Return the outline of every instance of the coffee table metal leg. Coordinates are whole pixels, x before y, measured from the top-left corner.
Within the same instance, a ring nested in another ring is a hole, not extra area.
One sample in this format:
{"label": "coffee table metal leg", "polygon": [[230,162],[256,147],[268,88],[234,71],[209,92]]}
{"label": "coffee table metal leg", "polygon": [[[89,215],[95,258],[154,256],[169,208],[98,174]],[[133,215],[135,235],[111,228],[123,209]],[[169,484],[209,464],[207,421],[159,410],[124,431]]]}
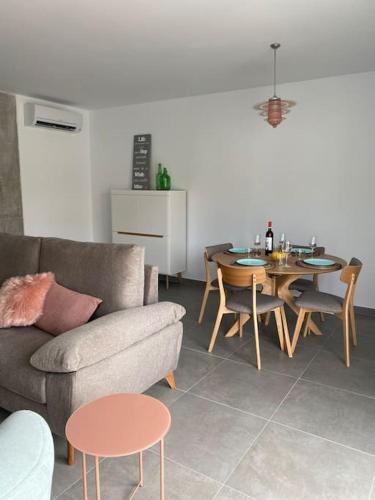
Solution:
{"label": "coffee table metal leg", "polygon": [[133,490],[131,494],[128,499],[128,500],[132,500],[135,496],[137,492],[140,487],[143,487],[144,482],[143,467],[143,452],[141,451],[138,456],[139,464],[139,481],[135,488]]}
{"label": "coffee table metal leg", "polygon": [[161,439],[160,444],[160,500],[164,500],[164,494],[165,496],[164,487],[164,439]]}
{"label": "coffee table metal leg", "polygon": [[139,486],[141,486],[142,487],[144,483],[143,482],[143,454],[142,450],[139,454]]}
{"label": "coffee table metal leg", "polygon": [[96,491],[96,500],[100,500],[100,485],[99,466],[99,457],[97,456],[95,456],[95,473]]}
{"label": "coffee table metal leg", "polygon": [[87,473],[86,458],[86,454],[84,453],[82,453],[82,467],[83,487],[83,498],[84,500],[88,500],[87,483]]}

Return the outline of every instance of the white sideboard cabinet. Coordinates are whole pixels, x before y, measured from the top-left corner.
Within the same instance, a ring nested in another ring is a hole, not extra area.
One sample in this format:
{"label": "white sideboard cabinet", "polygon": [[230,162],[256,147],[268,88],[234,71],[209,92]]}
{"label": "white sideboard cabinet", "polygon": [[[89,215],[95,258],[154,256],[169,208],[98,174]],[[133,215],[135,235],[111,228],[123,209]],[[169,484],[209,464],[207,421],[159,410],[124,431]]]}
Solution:
{"label": "white sideboard cabinet", "polygon": [[111,194],[112,226],[112,241],[116,243],[135,244],[145,247],[145,263],[158,266],[159,273],[167,275],[182,274],[186,269],[186,191],[179,190],[167,191],[159,191],[149,190],[141,191],[112,189]]}

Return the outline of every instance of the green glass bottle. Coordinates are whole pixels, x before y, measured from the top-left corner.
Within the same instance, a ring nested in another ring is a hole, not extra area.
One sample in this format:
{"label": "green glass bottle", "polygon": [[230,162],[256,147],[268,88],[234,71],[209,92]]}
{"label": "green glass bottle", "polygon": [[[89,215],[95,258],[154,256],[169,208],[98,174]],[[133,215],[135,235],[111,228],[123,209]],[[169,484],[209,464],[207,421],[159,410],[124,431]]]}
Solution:
{"label": "green glass bottle", "polygon": [[170,190],[171,188],[171,179],[166,168],[164,166],[163,172],[161,176],[161,189],[164,190]]}
{"label": "green glass bottle", "polygon": [[163,173],[162,172],[162,165],[160,162],[158,165],[158,170],[156,176],[156,190],[158,190],[162,189],[161,184],[161,178]]}

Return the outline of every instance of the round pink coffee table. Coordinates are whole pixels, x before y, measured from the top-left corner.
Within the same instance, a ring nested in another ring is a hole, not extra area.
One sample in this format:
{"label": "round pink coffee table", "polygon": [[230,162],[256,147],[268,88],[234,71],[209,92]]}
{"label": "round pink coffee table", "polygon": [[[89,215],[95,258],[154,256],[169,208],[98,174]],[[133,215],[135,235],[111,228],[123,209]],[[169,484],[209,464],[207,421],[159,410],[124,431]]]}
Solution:
{"label": "round pink coffee table", "polygon": [[72,414],[66,425],[66,435],[69,442],[73,447],[82,452],[83,492],[84,500],[88,500],[87,485],[86,453],[95,457],[96,499],[100,500],[99,457],[119,457],[139,453],[139,482],[128,499],[132,499],[139,487],[143,486],[143,451],[160,442],[160,499],[164,500],[164,438],[169,430],[171,423],[171,417],[168,408],[162,403],[156,399],[142,394],[128,393],[121,393],[100,398],[81,407]]}

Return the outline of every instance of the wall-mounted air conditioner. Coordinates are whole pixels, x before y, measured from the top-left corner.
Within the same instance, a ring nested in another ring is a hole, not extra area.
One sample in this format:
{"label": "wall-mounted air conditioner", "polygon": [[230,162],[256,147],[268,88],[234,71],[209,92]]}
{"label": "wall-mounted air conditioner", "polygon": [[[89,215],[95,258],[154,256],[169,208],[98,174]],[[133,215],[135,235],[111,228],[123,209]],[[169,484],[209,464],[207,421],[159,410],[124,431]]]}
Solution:
{"label": "wall-mounted air conditioner", "polygon": [[71,132],[79,132],[82,128],[82,116],[78,113],[65,109],[52,107],[36,103],[29,102],[24,104],[24,118],[26,126],[31,126],[40,127]]}

